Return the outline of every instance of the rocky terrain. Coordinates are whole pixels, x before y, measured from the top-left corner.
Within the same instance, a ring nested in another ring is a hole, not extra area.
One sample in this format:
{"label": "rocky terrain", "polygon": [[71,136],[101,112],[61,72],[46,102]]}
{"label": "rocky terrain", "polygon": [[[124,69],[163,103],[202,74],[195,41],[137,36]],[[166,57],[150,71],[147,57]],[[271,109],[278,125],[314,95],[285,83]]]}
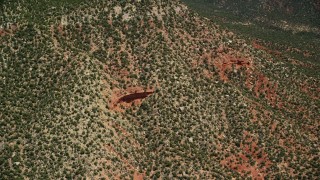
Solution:
{"label": "rocky terrain", "polygon": [[[306,51],[304,56],[293,58],[285,55],[285,51],[274,50],[259,40],[250,41],[206,18],[202,17],[178,0],[162,1],[111,1],[97,0],[89,1],[73,0],[68,3],[52,0],[3,1],[0,19],[0,156],[0,179],[81,179],[221,179],[241,178],[264,179],[270,178],[291,179],[315,179],[319,176],[319,127],[320,63],[304,61],[305,56],[316,56],[318,52]],[[288,49],[295,52],[300,49]]]}

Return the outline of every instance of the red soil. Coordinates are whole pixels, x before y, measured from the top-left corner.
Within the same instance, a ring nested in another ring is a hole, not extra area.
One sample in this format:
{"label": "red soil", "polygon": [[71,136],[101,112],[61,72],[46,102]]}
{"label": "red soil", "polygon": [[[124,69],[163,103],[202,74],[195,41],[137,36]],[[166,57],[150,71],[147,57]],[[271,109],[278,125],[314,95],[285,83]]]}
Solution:
{"label": "red soil", "polygon": [[[253,80],[255,81],[254,88],[254,92],[256,96],[257,97],[258,97],[262,94],[264,94],[266,99],[267,99],[270,104],[274,106],[276,105],[277,97],[276,91],[278,87],[278,85],[277,83],[273,84],[266,76],[262,74],[258,74],[258,75],[257,79]],[[246,83],[248,88],[252,88],[252,86],[248,83]]]}
{"label": "red soil", "polygon": [[258,121],[257,114],[258,114],[257,110],[256,110],[252,108],[251,111],[251,112],[253,116],[253,119],[252,117],[251,122],[257,122]]}
{"label": "red soil", "polygon": [[143,180],[144,179],[145,173],[142,174],[137,172],[136,170],[134,173],[133,180]]}
{"label": "red soil", "polygon": [[1,28],[0,31],[0,36],[6,35],[5,34],[4,29]]}
{"label": "red soil", "polygon": [[204,68],[203,73],[206,78],[211,78],[213,75],[214,74],[209,71],[205,69]]}
{"label": "red soil", "polygon": [[278,124],[276,121],[272,123],[274,124],[271,125],[271,132],[274,132],[275,131]]}
{"label": "red soil", "polygon": [[316,100],[320,99],[320,89],[316,83],[314,84],[309,83],[306,81],[299,83],[299,87],[300,91],[304,93],[311,98]]}
{"label": "red soil", "polygon": [[11,35],[18,30],[18,24],[11,24],[10,27],[6,28],[0,28],[0,37],[7,35]]}
{"label": "red soil", "polygon": [[257,41],[253,41],[252,44],[253,47],[257,49],[264,50],[269,50],[267,48],[257,43]]}
{"label": "red soil", "polygon": [[[229,53],[227,54],[223,52],[227,49],[221,45],[217,50],[218,57],[215,58],[216,54],[206,51],[208,52],[203,53],[202,57],[203,63],[206,63],[210,65],[214,65],[217,70],[221,80],[225,82],[229,81],[228,77],[228,73],[232,71],[237,71],[241,69],[245,70],[244,76],[245,74],[245,84],[248,89],[252,90],[256,97],[261,97],[262,94],[272,106],[276,106],[279,100],[278,96],[276,92],[278,88],[278,84],[271,81],[264,74],[254,71],[253,63],[251,58],[246,58],[240,55],[233,55]],[[254,41],[253,43],[255,48],[266,50],[269,50],[265,47],[260,45]],[[194,60],[191,63],[192,67],[197,67],[201,62]],[[204,76],[209,78],[212,74],[207,71],[203,71]]]}
{"label": "red soil", "polygon": [[4,36],[11,33],[7,32],[9,30],[3,29],[0,28],[0,37]]}
{"label": "red soil", "polygon": [[226,54],[222,55],[219,56],[214,62],[215,67],[219,70],[219,75],[221,80],[226,81],[224,82],[228,81],[228,77],[226,75],[228,72],[233,70],[233,69],[237,70],[243,67],[247,70],[248,70],[251,68],[251,64],[249,60],[245,58],[237,58],[233,56]]}
{"label": "red soil", "polygon": [[[253,92],[258,98],[263,94],[265,99],[273,106],[279,105],[279,100],[278,96],[276,92],[278,88],[278,84],[271,81],[264,74],[254,71],[253,63],[251,58],[239,57],[229,54],[221,53],[219,52],[223,52],[223,46],[220,46],[217,51],[218,51],[218,57],[214,59],[214,54],[207,51],[202,56],[203,63],[206,63],[210,65],[214,65],[218,71],[221,80],[225,82],[229,81],[227,74],[232,71],[237,71],[241,69],[245,69],[245,84],[248,89],[253,90]],[[208,78],[212,77],[212,73],[207,71],[203,71],[204,76]],[[194,60],[191,63],[192,67],[197,67],[201,62]],[[257,47],[264,49],[264,47],[256,44]]]}
{"label": "red soil", "polygon": [[293,65],[309,68],[315,68],[315,66],[313,64],[309,63],[302,62],[298,60],[292,59],[290,61]]}
{"label": "red soil", "polygon": [[253,47],[257,49],[263,50],[270,54],[277,55],[281,55],[281,52],[268,49],[267,47],[260,45],[257,41],[253,41],[252,44]]}
{"label": "red soil", "polygon": [[[230,156],[220,162],[221,164],[222,165],[234,170],[241,174],[243,177],[247,172],[254,179],[264,179],[264,178],[267,173],[267,169],[270,167],[271,163],[263,149],[262,149],[257,146],[257,142],[253,137],[252,135],[245,131],[243,137],[244,140],[240,145],[241,152],[238,153]],[[254,164],[253,165],[250,161],[253,160]],[[251,160],[250,159],[249,157],[251,157]]]}

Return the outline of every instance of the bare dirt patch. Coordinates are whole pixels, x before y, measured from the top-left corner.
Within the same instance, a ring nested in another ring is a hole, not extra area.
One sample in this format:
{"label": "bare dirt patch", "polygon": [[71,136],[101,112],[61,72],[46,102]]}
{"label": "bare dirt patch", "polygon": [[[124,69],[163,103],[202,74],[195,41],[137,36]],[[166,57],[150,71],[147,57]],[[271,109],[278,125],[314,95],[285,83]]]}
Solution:
{"label": "bare dirt patch", "polygon": [[136,170],[134,173],[133,180],[143,180],[145,175],[144,173],[138,173]]}
{"label": "bare dirt patch", "polygon": [[251,68],[252,65],[249,59],[241,57],[238,57],[238,58],[231,55],[225,54],[224,55],[220,55],[220,57],[216,58],[216,60],[214,62],[215,67],[218,69],[219,73],[220,79],[227,83],[228,80],[227,73],[233,70],[238,70],[241,68],[245,68],[247,71],[250,67]]}

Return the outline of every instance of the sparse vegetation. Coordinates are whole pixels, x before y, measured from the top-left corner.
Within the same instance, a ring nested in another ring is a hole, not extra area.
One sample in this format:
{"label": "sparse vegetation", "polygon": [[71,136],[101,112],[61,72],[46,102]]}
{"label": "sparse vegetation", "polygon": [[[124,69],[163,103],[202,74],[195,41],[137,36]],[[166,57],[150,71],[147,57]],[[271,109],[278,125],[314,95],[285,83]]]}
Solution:
{"label": "sparse vegetation", "polygon": [[303,178],[312,179],[318,177],[317,166],[319,119],[319,65],[277,53],[262,41],[257,40],[253,43],[208,19],[200,16],[179,1],[111,1],[97,0],[89,1],[75,0],[64,2],[54,0],[20,0],[13,2],[5,1],[0,4],[2,9],[0,21],[0,179],[96,179],[100,178],[141,179],[184,179],[277,178],[284,179]]}

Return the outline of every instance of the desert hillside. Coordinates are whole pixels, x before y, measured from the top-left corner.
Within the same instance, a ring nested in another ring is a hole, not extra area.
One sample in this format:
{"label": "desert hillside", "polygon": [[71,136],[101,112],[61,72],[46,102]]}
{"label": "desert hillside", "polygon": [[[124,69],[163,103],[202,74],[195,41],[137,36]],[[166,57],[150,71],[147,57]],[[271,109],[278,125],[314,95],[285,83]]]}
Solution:
{"label": "desert hillside", "polygon": [[0,179],[144,179],[220,179],[243,178],[262,179],[273,178],[288,179],[297,178],[314,179],[319,177],[319,107],[320,83],[319,64],[302,60],[308,56],[317,56],[316,52],[307,52],[299,58],[290,58],[283,52],[271,49],[259,41],[248,41],[237,34],[219,26],[212,20],[202,17],[178,0],[144,1],[71,0],[67,3],[55,0],[2,1],[0,18]]}
{"label": "desert hillside", "polygon": [[287,21],[293,23],[300,23],[318,26],[320,22],[319,20],[320,16],[320,4],[318,0],[254,0],[256,1],[248,0],[240,0],[242,1],[234,0],[181,0],[184,2],[195,4],[199,4],[199,6],[207,6],[211,7],[214,11],[223,11],[237,16],[240,18],[244,18],[252,20],[259,17],[271,20],[280,21]]}

